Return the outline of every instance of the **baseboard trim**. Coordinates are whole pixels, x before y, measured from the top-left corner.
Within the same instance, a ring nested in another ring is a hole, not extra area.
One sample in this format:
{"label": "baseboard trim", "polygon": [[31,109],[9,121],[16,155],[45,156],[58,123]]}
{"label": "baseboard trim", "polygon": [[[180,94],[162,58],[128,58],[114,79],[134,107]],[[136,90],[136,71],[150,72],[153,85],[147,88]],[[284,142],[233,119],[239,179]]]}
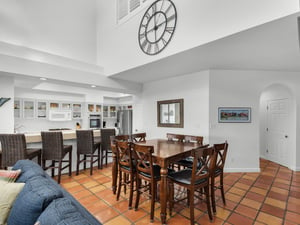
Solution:
{"label": "baseboard trim", "polygon": [[260,169],[261,168],[226,168],[225,167],[224,172],[229,173],[241,173],[246,172],[253,173],[257,173],[261,172]]}

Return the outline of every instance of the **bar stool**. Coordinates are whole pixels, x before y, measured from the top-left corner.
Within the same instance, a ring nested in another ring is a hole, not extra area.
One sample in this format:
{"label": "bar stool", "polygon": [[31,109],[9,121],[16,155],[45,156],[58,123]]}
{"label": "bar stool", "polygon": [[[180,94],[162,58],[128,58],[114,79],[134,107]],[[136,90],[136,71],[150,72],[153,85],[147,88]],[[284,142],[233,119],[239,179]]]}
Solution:
{"label": "bar stool", "polygon": [[[94,174],[93,173],[93,164],[98,161],[98,169],[100,169],[100,142],[96,142],[95,143],[93,130],[76,130],[77,144],[77,158],[76,175],[80,174],[79,173],[79,167],[80,163],[84,162],[84,171],[86,168],[86,162],[90,162],[90,175]],[[80,159],[80,155],[83,155],[83,159]],[[97,154],[93,154],[96,152],[97,150]]]}
{"label": "bar stool", "polygon": [[[42,166],[44,170],[52,169],[51,170],[51,176],[54,177],[54,169],[57,168],[58,170],[58,181],[56,182],[60,183],[61,179],[61,173],[63,169],[69,168],[69,176],[71,176],[72,164],[72,145],[63,145],[63,137],[62,132],[51,132],[53,131],[48,132],[44,131],[45,132],[41,132],[42,140],[43,151],[42,158]],[[67,153],[69,153],[69,157],[68,160],[63,160]],[[51,164],[48,166],[46,166],[46,162],[47,160],[51,160]],[[64,162],[69,163],[63,167]],[[58,165],[55,164],[58,163]]]}
{"label": "bar stool", "polygon": [[111,145],[110,136],[115,136],[115,129],[101,129],[100,134],[101,132],[101,155],[100,164],[101,170],[103,167],[103,159],[105,159],[105,163],[107,166],[108,160],[108,154],[110,154],[112,155]]}
{"label": "bar stool", "polygon": [[1,163],[0,164],[2,168],[5,168],[13,166],[18,160],[27,159],[28,159],[32,160],[33,158],[37,157],[37,161],[40,166],[41,162],[41,149],[39,148],[27,148],[26,144],[25,135],[23,134],[0,134],[0,140],[1,144],[2,152],[0,159],[1,159]]}

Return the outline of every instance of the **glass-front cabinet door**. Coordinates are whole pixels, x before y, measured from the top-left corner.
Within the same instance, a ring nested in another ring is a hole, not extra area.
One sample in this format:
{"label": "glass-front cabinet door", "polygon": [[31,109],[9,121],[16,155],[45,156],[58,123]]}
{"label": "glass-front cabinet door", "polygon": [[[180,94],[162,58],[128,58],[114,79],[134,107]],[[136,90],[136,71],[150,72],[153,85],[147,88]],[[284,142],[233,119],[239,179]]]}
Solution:
{"label": "glass-front cabinet door", "polygon": [[21,105],[21,100],[19,99],[15,99],[14,102],[14,117],[17,118],[21,118],[21,108],[22,110]]}
{"label": "glass-front cabinet door", "polygon": [[81,119],[82,117],[82,107],[81,103],[74,103],[72,104],[73,114],[73,119]]}
{"label": "glass-front cabinet door", "polygon": [[34,100],[24,100],[23,103],[23,114],[25,119],[33,119],[35,115],[35,107],[34,109],[35,104]]}
{"label": "glass-front cabinet door", "polygon": [[48,106],[46,101],[37,101],[37,118],[47,118],[47,112]]}

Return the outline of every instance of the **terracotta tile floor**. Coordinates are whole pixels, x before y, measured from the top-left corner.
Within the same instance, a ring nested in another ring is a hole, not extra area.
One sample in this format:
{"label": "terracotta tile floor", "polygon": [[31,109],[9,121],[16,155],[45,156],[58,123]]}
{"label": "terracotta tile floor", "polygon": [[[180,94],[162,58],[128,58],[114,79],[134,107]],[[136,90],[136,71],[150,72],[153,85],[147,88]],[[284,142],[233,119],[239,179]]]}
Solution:
{"label": "terracotta tile floor", "polygon": [[[267,224],[273,225],[280,224],[284,224],[289,225],[300,224],[300,172],[294,172],[284,167],[272,162],[261,159],[260,161],[261,173],[227,173],[224,180],[226,185],[225,186],[227,204],[223,207],[219,191],[216,192],[217,196],[217,213],[214,218],[214,222],[209,221],[207,213],[205,211],[206,205],[201,201],[195,205],[195,219],[197,223],[203,225],[208,224],[212,225],[219,224],[254,225]],[[119,201],[116,201],[116,196],[112,194],[111,187],[111,165],[101,170],[95,169],[93,176],[89,176],[89,170],[83,171],[76,177],[74,173],[71,178],[64,174],[61,185],[73,195],[83,205],[102,223],[106,225],[120,225],[135,224],[139,225],[150,224],[149,210],[150,204],[147,199],[142,199],[138,211],[128,210],[128,190],[126,195],[122,194]],[[189,210],[184,205],[176,204],[171,217],[168,214],[167,221],[168,225],[183,224],[189,224]],[[154,224],[160,224],[160,205],[156,202],[155,219]]]}

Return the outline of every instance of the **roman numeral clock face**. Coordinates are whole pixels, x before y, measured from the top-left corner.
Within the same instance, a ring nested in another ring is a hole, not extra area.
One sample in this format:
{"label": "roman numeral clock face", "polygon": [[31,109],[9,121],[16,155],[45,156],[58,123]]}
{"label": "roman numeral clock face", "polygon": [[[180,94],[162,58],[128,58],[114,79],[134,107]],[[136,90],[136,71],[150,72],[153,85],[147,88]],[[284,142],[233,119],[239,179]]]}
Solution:
{"label": "roman numeral clock face", "polygon": [[175,6],[173,2],[169,0],[157,0],[148,8],[143,17],[140,24],[139,31],[139,36],[138,36],[140,48],[141,48],[143,52],[149,55],[153,55],[157,54],[163,50],[167,46],[171,39],[174,33],[176,25],[177,16],[177,12]]}

